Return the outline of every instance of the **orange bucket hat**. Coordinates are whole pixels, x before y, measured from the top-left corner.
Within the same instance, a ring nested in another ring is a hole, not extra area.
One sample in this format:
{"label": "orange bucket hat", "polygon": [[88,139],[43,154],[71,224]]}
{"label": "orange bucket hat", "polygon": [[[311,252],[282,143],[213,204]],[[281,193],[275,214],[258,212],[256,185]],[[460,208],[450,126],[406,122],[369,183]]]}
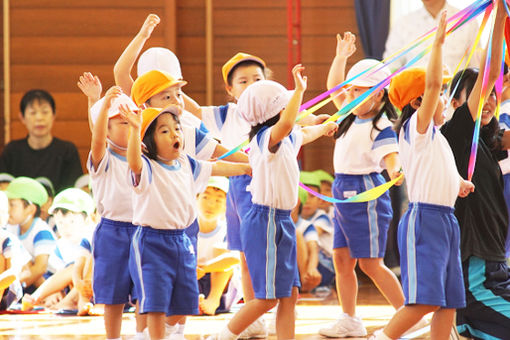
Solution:
{"label": "orange bucket hat", "polygon": [[[390,83],[388,95],[391,103],[400,110],[401,110],[414,99],[423,95],[425,90],[425,86],[426,72],[424,68],[410,68],[403,71],[392,78]],[[449,82],[452,78],[448,68],[444,66],[443,71],[443,84]]]}
{"label": "orange bucket hat", "polygon": [[178,80],[174,78],[168,73],[163,71],[157,70],[152,70],[138,77],[133,84],[131,91],[131,96],[136,105],[139,106],[144,103],[148,100],[153,96],[172,86],[178,85],[183,86],[187,84],[187,81]]}
{"label": "orange bucket hat", "polygon": [[228,84],[228,76],[234,67],[240,63],[244,61],[254,61],[260,64],[264,70],[266,67],[265,61],[260,58],[246,53],[239,52],[226,62],[222,67],[222,74],[225,84],[229,85]]}
{"label": "orange bucket hat", "polygon": [[162,109],[158,108],[147,108],[142,111],[142,122],[140,131],[141,139],[143,140],[148,128],[154,120],[155,121],[162,113],[172,113],[178,116],[179,108],[174,105],[170,105]]}

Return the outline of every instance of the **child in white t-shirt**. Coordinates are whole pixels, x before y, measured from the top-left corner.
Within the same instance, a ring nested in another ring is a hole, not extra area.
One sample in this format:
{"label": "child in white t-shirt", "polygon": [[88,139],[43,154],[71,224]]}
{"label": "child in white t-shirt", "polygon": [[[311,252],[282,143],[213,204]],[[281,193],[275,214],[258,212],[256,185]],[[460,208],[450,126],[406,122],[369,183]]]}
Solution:
{"label": "child in white t-shirt", "polygon": [[290,211],[297,204],[299,173],[298,163],[296,158],[302,144],[310,142],[325,134],[331,134],[337,129],[334,123],[304,128],[300,130],[293,128],[306,86],[306,77],[301,77],[302,66],[297,64],[292,71],[297,89],[292,93],[276,82],[265,80],[258,81],[248,87],[239,98],[238,113],[252,126],[249,158],[253,171],[253,178],[249,186],[252,196],[253,205],[243,220],[241,226],[241,239],[256,298],[249,301],[233,318],[229,323],[215,338],[223,340],[237,338],[239,334],[263,314],[278,303],[276,328],[278,339],[293,339],[295,331],[295,307],[298,289],[300,285],[296,257],[296,249],[295,226],[290,216]]}
{"label": "child in white t-shirt", "polygon": [[129,266],[135,285],[135,292],[138,297],[140,313],[147,314],[147,322],[151,339],[162,339],[165,335],[165,316],[170,316],[166,323],[173,325],[185,315],[198,314],[198,289],[196,271],[196,260],[194,248],[184,230],[190,226],[196,218],[196,194],[204,189],[211,174],[216,175],[236,175],[249,173],[250,169],[248,164],[221,162],[211,163],[195,160],[182,152],[183,144],[183,136],[178,115],[179,107],[171,106],[164,109],[147,108],[140,114],[135,113],[126,107],[121,107],[121,113],[129,122],[131,130],[128,146],[127,157],[130,170],[133,193],[133,224],[140,226],[133,238]]}

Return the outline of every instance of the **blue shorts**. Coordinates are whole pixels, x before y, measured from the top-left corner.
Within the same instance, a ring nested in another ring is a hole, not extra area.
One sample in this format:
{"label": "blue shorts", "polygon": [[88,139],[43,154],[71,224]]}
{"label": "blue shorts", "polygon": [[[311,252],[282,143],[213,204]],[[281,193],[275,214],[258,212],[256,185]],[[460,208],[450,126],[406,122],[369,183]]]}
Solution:
{"label": "blue shorts", "polygon": [[[510,217],[510,174],[506,174],[503,176],[504,182],[504,195],[509,215]],[[506,255],[507,258],[510,258],[510,224],[509,222],[509,226],[505,245]]]}
{"label": "blue shorts", "polygon": [[196,270],[196,259],[193,246],[183,230],[162,230],[144,226],[138,228],[133,238],[129,264],[129,269],[133,279],[136,293],[138,297],[140,313],[159,312],[169,315],[191,315],[198,314],[198,288]]}
{"label": "blue shorts", "polygon": [[188,237],[190,240],[194,248],[195,254],[197,253],[197,239],[199,231],[199,228],[198,219],[195,219],[192,224],[185,229],[185,232]]}
{"label": "blue shorts", "polygon": [[407,211],[400,222],[398,230],[398,242],[400,253],[402,286],[405,297],[405,305],[418,304],[438,306],[445,308],[460,308],[465,306],[465,296],[460,255],[460,229],[452,207],[421,203],[410,203]]}
{"label": "blue shorts", "polygon": [[[335,203],[334,238],[333,249],[348,247],[352,258],[382,258],[385,254],[388,228],[393,214],[389,193],[387,191],[376,200],[358,203]],[[382,184],[386,182],[383,176],[378,173],[372,173],[367,175],[356,175],[336,174],[333,186],[333,194],[336,199],[344,199],[360,193]]]}
{"label": "blue shorts", "polygon": [[246,187],[251,183],[251,177],[247,175],[240,176],[232,176],[229,180],[229,190],[227,194],[227,206],[226,210],[227,232],[227,240],[228,248],[231,250],[241,251],[242,249],[240,227],[245,215],[248,213],[252,205],[252,196],[250,192],[246,191]]}
{"label": "blue shorts", "polygon": [[243,220],[241,227],[241,239],[256,299],[272,299],[290,297],[293,287],[300,287],[300,283],[296,255],[296,243],[295,226],[290,216],[290,211],[271,208],[254,203],[250,210]]}
{"label": "blue shorts", "polygon": [[115,304],[123,304],[129,302],[133,297],[133,283],[129,271],[129,259],[132,237],[136,230],[136,226],[128,222],[120,222],[102,218],[95,230],[92,243],[92,251],[94,263],[93,268],[93,285],[94,299],[95,303],[106,304],[110,305]]}

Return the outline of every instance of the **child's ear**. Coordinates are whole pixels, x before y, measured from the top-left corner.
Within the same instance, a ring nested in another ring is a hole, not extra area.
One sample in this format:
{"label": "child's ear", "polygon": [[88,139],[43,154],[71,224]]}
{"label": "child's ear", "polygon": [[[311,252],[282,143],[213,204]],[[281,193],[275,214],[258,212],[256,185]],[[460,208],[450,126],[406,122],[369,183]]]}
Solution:
{"label": "child's ear", "polygon": [[421,105],[421,98],[416,98],[412,100],[411,100],[410,104],[413,109],[417,110]]}
{"label": "child's ear", "polygon": [[225,89],[228,94],[232,97],[234,97],[234,95],[232,93],[232,86],[228,85],[225,85]]}
{"label": "child's ear", "polygon": [[454,110],[456,110],[459,106],[460,108],[461,104],[457,99],[453,98],[452,97],[451,104]]}

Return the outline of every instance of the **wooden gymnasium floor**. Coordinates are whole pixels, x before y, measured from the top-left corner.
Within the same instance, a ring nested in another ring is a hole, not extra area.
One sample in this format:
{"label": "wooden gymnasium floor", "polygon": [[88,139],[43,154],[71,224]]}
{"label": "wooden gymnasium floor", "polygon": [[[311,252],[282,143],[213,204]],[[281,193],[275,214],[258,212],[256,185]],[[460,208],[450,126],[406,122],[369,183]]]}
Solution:
{"label": "wooden gymnasium floor", "polygon": [[[0,315],[0,340],[9,339],[94,339],[104,339],[103,318],[98,317],[57,316],[52,314],[33,314],[29,315]],[[333,292],[325,297],[321,297],[308,294],[302,295],[297,307],[298,317],[296,324],[296,338],[301,340],[308,339],[322,339],[316,332],[321,328],[335,321],[341,311],[336,299],[336,294]],[[387,303],[372,283],[362,279],[360,287],[357,313],[362,317],[370,335],[376,330],[384,326],[391,317],[394,311]],[[203,317],[193,317],[188,320],[185,332],[186,339],[197,340],[220,330],[232,316],[232,314],[223,314],[223,315]],[[135,332],[135,326],[134,313],[124,314],[122,331],[123,339],[132,339]],[[428,339],[428,332],[423,330],[422,334],[413,339]],[[273,317],[269,312],[266,316],[267,323]],[[269,336],[270,340],[277,338],[274,336]]]}

